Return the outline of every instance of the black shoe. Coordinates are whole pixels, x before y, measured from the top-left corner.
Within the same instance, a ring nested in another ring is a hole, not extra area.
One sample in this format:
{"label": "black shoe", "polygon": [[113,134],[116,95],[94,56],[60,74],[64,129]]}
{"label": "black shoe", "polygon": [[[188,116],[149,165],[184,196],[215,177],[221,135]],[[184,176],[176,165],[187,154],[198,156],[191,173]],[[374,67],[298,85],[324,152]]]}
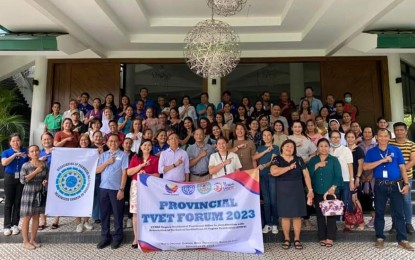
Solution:
{"label": "black shoe", "polygon": [[412,225],[410,224],[406,224],[406,230],[408,234],[412,235],[415,231]]}
{"label": "black shoe", "polygon": [[100,224],[101,222],[101,220],[97,219],[99,220],[95,220],[94,223],[96,224]]}
{"label": "black shoe", "polygon": [[394,224],[392,224],[392,226],[390,230],[387,232],[390,234],[396,233],[396,229]]}
{"label": "black shoe", "polygon": [[111,244],[111,248],[114,249],[115,249],[119,248],[122,242],[123,241],[113,241]]}
{"label": "black shoe", "polygon": [[111,244],[111,241],[109,240],[102,240],[97,244],[97,248],[100,249],[102,249],[106,247]]}
{"label": "black shoe", "polygon": [[136,249],[138,248],[138,244],[133,244],[132,243],[131,248]]}

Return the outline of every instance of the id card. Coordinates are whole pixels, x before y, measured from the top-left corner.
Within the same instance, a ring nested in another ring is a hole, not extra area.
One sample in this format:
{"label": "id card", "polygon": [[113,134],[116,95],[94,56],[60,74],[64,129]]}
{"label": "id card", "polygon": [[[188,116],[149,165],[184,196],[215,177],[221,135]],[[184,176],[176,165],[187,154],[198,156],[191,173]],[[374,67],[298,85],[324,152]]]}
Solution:
{"label": "id card", "polygon": [[15,174],[15,179],[20,179],[20,172],[16,171]]}
{"label": "id card", "polygon": [[388,178],[388,173],[386,169],[384,170],[383,171],[383,178],[386,179]]}

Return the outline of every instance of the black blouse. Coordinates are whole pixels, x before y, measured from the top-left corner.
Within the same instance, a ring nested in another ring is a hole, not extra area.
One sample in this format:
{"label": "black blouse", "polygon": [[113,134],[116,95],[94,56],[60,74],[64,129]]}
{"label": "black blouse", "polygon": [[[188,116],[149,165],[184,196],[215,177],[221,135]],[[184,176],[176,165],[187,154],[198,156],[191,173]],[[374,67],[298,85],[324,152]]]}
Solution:
{"label": "black blouse", "polygon": [[303,170],[307,168],[302,158],[295,155],[292,161],[288,162],[281,156],[279,155],[273,158],[272,165],[275,165],[279,167],[287,167],[294,163],[295,161],[296,165],[296,168],[292,169],[285,173],[281,175],[276,177],[277,182],[278,181],[302,181],[303,177]]}

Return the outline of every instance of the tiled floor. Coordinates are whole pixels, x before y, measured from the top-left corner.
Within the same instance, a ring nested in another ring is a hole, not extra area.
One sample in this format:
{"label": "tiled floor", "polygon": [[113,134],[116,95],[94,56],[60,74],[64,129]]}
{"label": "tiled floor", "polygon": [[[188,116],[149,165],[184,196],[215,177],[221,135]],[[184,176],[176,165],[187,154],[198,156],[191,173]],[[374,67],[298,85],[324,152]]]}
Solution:
{"label": "tiled floor", "polygon": [[[52,224],[54,219],[53,217],[49,217],[48,219],[47,217],[47,225],[48,227],[44,230],[39,232],[75,232],[76,228],[76,225],[75,218],[71,217],[61,217],[59,223],[60,228],[54,230],[50,228]],[[317,228],[316,218],[313,215],[310,219],[312,225],[311,227],[307,227],[303,226],[301,230],[316,230]],[[389,230],[391,225],[391,218],[389,217],[385,217],[385,230]],[[98,224],[93,224],[94,228],[93,231],[100,231],[102,227]],[[4,219],[0,217],[0,232],[2,232],[3,223]],[[343,223],[339,221],[338,226],[339,230],[343,230]],[[365,216],[365,223],[366,223],[370,220],[370,216]],[[372,228],[367,228],[364,230],[375,230]],[[413,225],[415,226],[415,219],[414,217]],[[129,229],[125,229],[128,230],[132,230],[131,228]],[[92,223],[92,220],[89,222]],[[84,231],[87,232],[89,231]]]}
{"label": "tiled floor", "polygon": [[45,245],[41,248],[31,251],[23,249],[21,244],[0,244],[0,259],[58,259],[62,260],[69,259],[117,259],[170,260],[186,260],[201,259],[205,260],[232,259],[286,259],[316,259],[320,260],[329,259],[392,259],[403,260],[415,259],[415,253],[406,251],[397,247],[396,243],[387,243],[386,248],[382,250],[378,250],[373,247],[373,243],[338,243],[332,248],[321,247],[316,243],[304,243],[304,250],[296,250],[292,248],[288,250],[282,250],[279,244],[265,244],[265,255],[258,255],[242,254],[200,250],[157,252],[144,254],[125,245],[115,251],[109,248],[101,250],[96,249],[94,245],[88,244],[53,244]]}

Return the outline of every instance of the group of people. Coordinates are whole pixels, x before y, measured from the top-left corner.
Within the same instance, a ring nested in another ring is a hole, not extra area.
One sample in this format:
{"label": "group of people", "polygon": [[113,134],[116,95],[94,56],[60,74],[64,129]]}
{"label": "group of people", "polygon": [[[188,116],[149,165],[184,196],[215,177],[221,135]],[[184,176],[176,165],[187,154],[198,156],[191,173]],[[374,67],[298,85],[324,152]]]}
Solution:
{"label": "group of people", "polygon": [[[207,92],[200,95],[201,102],[195,107],[190,102],[190,97],[184,95],[178,108],[176,99],[171,98],[167,104],[164,97],[159,97],[156,103],[148,97],[148,88],[140,89],[140,98],[133,106],[128,96],[122,96],[119,108],[114,104],[114,95],[108,94],[103,102],[98,97],[89,105],[89,93],[84,93],[77,99],[70,100],[68,110],[60,114],[61,104],[55,102],[52,106],[52,113],[45,117],[45,132],[41,137],[42,149],[34,144],[25,150],[18,135],[10,136],[10,148],[2,153],[1,162],[5,169],[5,191],[6,197],[4,229],[4,235],[18,234],[19,218],[23,217],[22,232],[25,249],[34,249],[40,246],[36,239],[36,230],[45,228],[44,205],[37,201],[37,195],[47,184],[47,173],[54,147],[77,147],[98,149],[100,155],[96,173],[92,219],[102,227],[101,240],[96,247],[100,249],[110,245],[114,249],[119,247],[123,238],[125,200],[129,205],[129,223],[133,225],[135,237],[131,247],[137,248],[137,175],[144,173],[178,182],[202,182],[241,170],[259,169],[261,197],[263,204],[263,232],[277,234],[280,223],[285,237],[281,247],[289,250],[292,241],[289,235],[291,219],[294,227],[294,248],[303,249],[300,237],[303,222],[308,225],[312,207],[316,212],[320,246],[332,247],[336,237],[336,216],[324,217],[318,205],[323,200],[338,197],[353,207],[362,186],[367,184],[373,188],[375,206],[372,210],[372,218],[367,225],[375,228],[378,248],[383,248],[385,203],[390,200],[395,233],[400,246],[407,250],[414,250],[407,240],[407,233],[412,234],[412,210],[410,190],[412,179],[412,168],[415,164],[415,144],[406,138],[407,130],[405,123],[394,123],[395,139],[390,139],[386,120],[379,117],[376,135],[370,126],[361,128],[358,122],[358,108],[352,104],[352,93],[344,93],[344,100],[335,100],[334,95],[328,95],[325,104],[315,97],[311,87],[307,87],[298,108],[286,92],[280,93],[279,102],[272,104],[270,94],[266,90],[251,108],[249,98],[244,97],[239,104],[233,102],[229,91],[223,92],[222,101],[216,106],[210,103]],[[88,219],[77,217],[77,232],[93,229]],[[114,214],[115,234],[110,236],[110,214]],[[364,223],[356,227],[346,225],[344,231],[366,228]],[[52,228],[59,228],[59,218],[55,218]],[[30,240],[28,229],[32,217],[32,230]]]}

